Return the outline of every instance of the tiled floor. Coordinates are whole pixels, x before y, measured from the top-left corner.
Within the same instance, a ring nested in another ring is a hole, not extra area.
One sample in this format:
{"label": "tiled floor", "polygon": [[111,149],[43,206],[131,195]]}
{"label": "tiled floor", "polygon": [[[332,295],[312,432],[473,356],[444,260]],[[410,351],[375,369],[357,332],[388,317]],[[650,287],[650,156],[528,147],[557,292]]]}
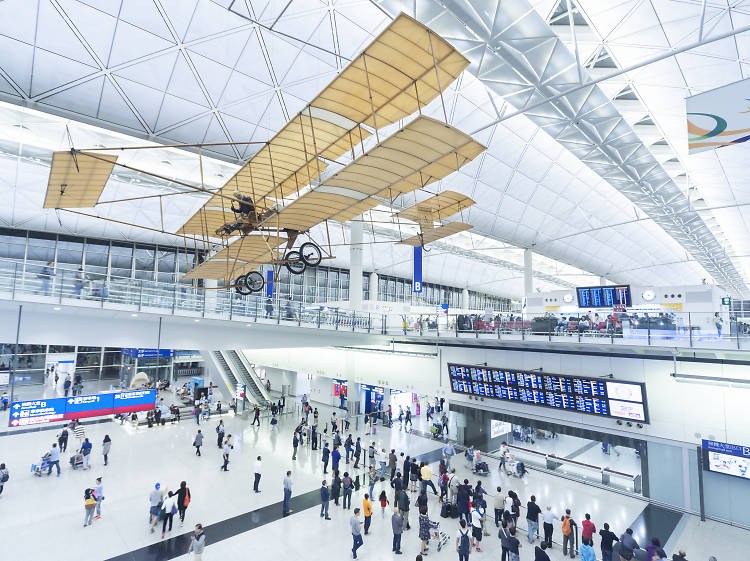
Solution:
{"label": "tiled floor", "polygon": [[[7,463],[12,475],[1,498],[3,558],[14,559],[102,560],[117,557],[136,561],[175,558],[181,554],[179,539],[171,550],[153,546],[161,541],[159,533],[150,534],[147,526],[148,494],[157,481],[173,490],[185,478],[194,496],[187,513],[185,528],[174,527],[172,535],[188,532],[197,521],[207,526],[207,560],[274,559],[338,560],[350,557],[349,513],[331,505],[331,522],[320,519],[315,495],[323,477],[319,451],[302,448],[295,463],[291,459],[291,432],[297,421],[290,415],[283,418],[278,429],[272,433],[266,420],[260,428],[249,426],[249,420],[224,416],[228,432],[236,436],[229,473],[219,472],[220,454],[216,444],[214,419],[200,427],[206,435],[202,458],[196,457],[191,444],[197,427],[192,420],[164,427],[135,429],[114,422],[85,427],[94,445],[92,467],[90,471],[71,471],[64,454],[62,477],[34,477],[28,470],[54,440],[55,430],[0,437],[0,461]],[[588,511],[598,526],[607,521],[618,534],[641,515],[646,502],[534,471],[522,480],[502,476],[493,462],[489,475],[482,479],[484,488],[493,494],[497,486],[516,489],[524,504],[533,493],[542,507],[549,505],[559,515],[569,506],[578,521]],[[434,440],[378,426],[375,438],[379,445],[412,454],[430,453],[442,446]],[[392,559],[390,520],[376,508],[371,536],[367,536],[360,557],[369,560]],[[103,517],[91,527],[83,528],[83,490],[101,474],[104,478]],[[293,469],[294,495],[306,504],[289,517],[275,519],[280,513],[282,480],[285,469]],[[433,542],[429,558],[455,559],[456,520],[439,518],[437,500],[430,494],[429,513],[451,537],[448,551],[437,553]],[[471,560],[499,559],[499,542],[493,530],[482,553],[472,553]],[[419,548],[415,523],[403,539],[404,559],[413,559]],[[265,458],[260,494],[251,493],[253,465],[257,454]],[[101,442],[105,433],[113,439],[109,467],[102,466]],[[453,461],[460,477],[476,481],[461,457]],[[523,539],[522,561],[533,559],[533,548]],[[331,408],[320,404],[321,419],[330,419]],[[697,530],[684,530],[685,541],[691,545]],[[563,561],[558,544],[552,552],[552,561]],[[361,504],[364,488],[354,495],[353,504]],[[726,527],[719,525],[711,531],[715,535]],[[560,541],[559,523],[555,529],[555,538]],[[719,561],[733,559],[728,551]],[[425,421],[417,418],[415,429]]]}

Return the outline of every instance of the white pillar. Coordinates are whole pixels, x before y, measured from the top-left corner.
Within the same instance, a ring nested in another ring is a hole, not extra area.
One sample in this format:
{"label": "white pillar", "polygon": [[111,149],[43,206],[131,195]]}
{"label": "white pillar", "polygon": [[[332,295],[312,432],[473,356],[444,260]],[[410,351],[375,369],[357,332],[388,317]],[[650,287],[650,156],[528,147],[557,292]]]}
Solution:
{"label": "white pillar", "polygon": [[218,291],[216,289],[218,284],[217,280],[211,279],[204,279],[204,283],[205,293],[205,311],[209,313],[215,313],[217,304],[217,295]]}
{"label": "white pillar", "polygon": [[369,289],[368,300],[374,301],[378,301],[378,292],[379,278],[376,272],[371,272],[369,278]]}
{"label": "white pillar", "polygon": [[349,252],[350,257],[349,303],[352,310],[361,310],[362,306],[362,279],[363,269],[362,265],[363,257],[363,229],[362,217],[360,216],[350,222],[350,230],[351,236]]}
{"label": "white pillar", "polygon": [[606,278],[604,277],[599,277],[599,285],[602,286],[606,286],[608,283]]}
{"label": "white pillar", "polygon": [[466,310],[470,309],[469,308],[469,292],[467,288],[463,288],[461,294],[461,309]]}
{"label": "white pillar", "polygon": [[527,296],[531,295],[533,292],[533,280],[532,253],[532,249],[524,249],[524,295]]}

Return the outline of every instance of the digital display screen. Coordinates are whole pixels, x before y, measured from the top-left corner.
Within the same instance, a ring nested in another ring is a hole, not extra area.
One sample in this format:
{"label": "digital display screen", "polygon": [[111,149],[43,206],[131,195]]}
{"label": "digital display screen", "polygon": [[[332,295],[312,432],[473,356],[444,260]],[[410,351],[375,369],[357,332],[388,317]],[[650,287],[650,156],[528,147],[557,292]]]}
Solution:
{"label": "digital display screen", "polygon": [[637,382],[615,381],[607,379],[543,373],[539,372],[449,364],[448,367],[453,391],[504,401],[510,401],[551,408],[622,419],[644,423],[648,423],[645,390],[644,384]]}
{"label": "digital display screen", "polygon": [[632,304],[630,285],[614,285],[612,286],[580,287],[576,288],[579,308],[612,308],[615,306],[621,306],[630,307]]}
{"label": "digital display screen", "polygon": [[496,438],[501,436],[512,432],[512,424],[494,419],[490,421],[490,438]]}
{"label": "digital display screen", "polygon": [[746,446],[724,443],[716,441],[703,440],[702,445],[705,461],[705,469],[715,472],[747,479],[750,479],[750,446]]}

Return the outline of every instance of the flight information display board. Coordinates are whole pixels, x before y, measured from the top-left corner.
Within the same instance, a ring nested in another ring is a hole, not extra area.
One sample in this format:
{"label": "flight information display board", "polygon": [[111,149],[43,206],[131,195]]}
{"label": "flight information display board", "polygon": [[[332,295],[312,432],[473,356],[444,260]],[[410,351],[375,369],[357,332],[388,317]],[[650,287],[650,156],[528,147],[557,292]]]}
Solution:
{"label": "flight information display board", "polygon": [[611,308],[618,306],[631,307],[632,302],[630,285],[613,285],[611,286],[579,287],[576,290],[579,308]]}
{"label": "flight information display board", "polygon": [[505,401],[510,401],[564,410],[628,420],[648,424],[648,416],[644,383],[620,381],[605,378],[594,378],[477,366],[448,363],[452,392],[466,394]]}
{"label": "flight information display board", "polygon": [[714,441],[704,439],[702,442],[702,447],[704,454],[704,466],[706,470],[743,478],[750,479],[750,446],[745,446]]}

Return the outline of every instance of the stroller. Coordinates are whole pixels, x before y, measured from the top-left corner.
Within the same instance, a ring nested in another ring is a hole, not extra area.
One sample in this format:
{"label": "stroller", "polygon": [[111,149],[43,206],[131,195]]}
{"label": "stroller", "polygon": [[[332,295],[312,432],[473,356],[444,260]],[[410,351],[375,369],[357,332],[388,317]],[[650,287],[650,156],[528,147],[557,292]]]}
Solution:
{"label": "stroller", "polygon": [[42,476],[44,472],[49,470],[50,465],[48,461],[48,455],[45,454],[41,459],[39,464],[31,464],[31,471],[35,476],[40,477]]}
{"label": "stroller", "polygon": [[430,521],[430,525],[432,532],[432,536],[437,542],[436,548],[438,552],[448,543],[450,539],[447,533],[443,532],[439,530],[440,523],[436,521]]}
{"label": "stroller", "polygon": [[431,427],[430,428],[430,432],[432,436],[433,439],[440,439],[442,435],[442,425],[439,423],[433,423]]}
{"label": "stroller", "polygon": [[489,468],[487,462],[481,461],[476,461],[473,470],[472,468],[472,473],[479,475],[489,475]]}
{"label": "stroller", "polygon": [[517,461],[512,459],[507,462],[506,467],[506,475],[515,477],[522,478],[527,472],[525,465],[522,461]]}
{"label": "stroller", "polygon": [[75,470],[82,467],[84,462],[82,453],[76,453],[71,456],[69,460],[71,467]]}

